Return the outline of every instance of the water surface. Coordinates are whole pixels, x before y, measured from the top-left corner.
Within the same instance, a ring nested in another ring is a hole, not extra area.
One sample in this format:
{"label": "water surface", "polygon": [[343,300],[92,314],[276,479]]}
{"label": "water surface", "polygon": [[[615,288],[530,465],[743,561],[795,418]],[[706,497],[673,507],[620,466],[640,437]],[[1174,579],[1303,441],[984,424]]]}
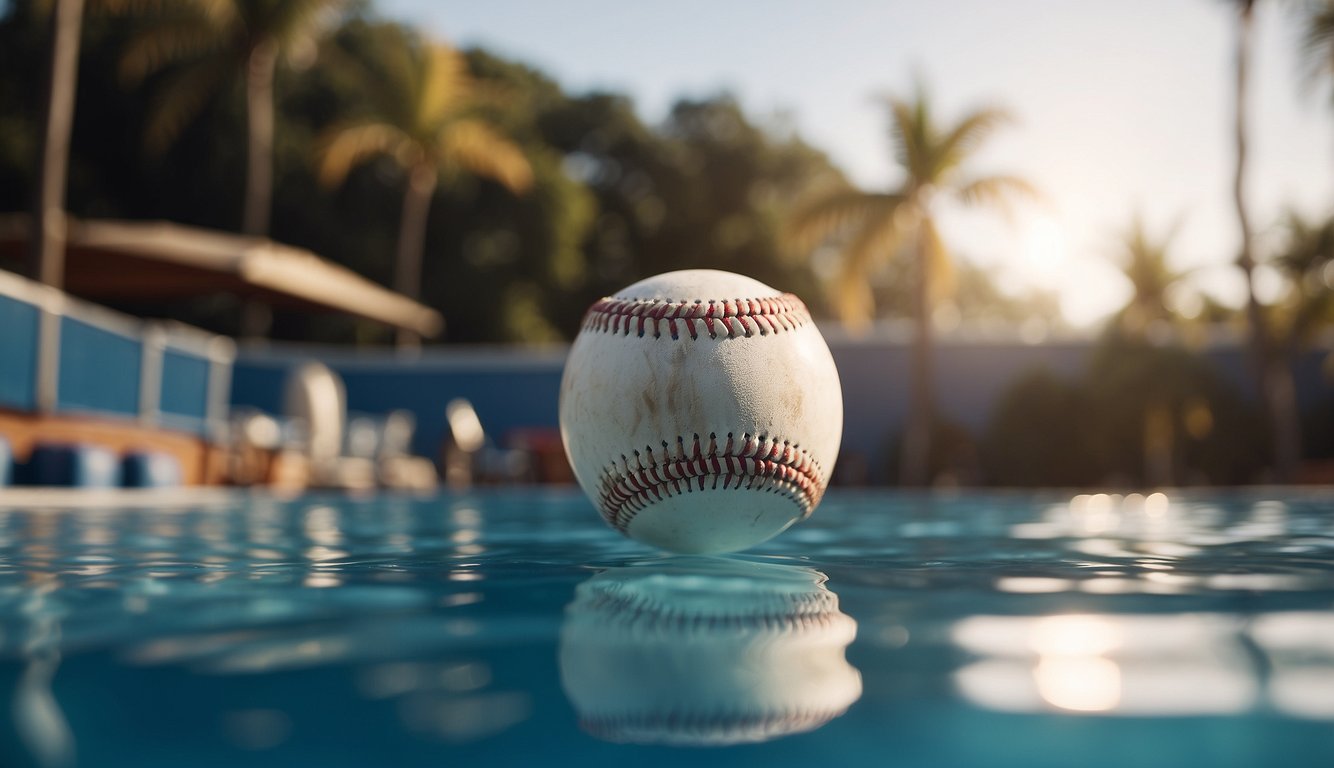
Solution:
{"label": "water surface", "polygon": [[612,533],[581,495],[518,490],[430,498],[306,496],[286,501],[242,494],[168,504],[106,506],[0,506],[0,766],[337,766],[568,765],[1241,766],[1334,765],[1334,495],[1330,493],[1156,494],[1151,496],[833,493],[811,519],[743,556],[672,559]]}

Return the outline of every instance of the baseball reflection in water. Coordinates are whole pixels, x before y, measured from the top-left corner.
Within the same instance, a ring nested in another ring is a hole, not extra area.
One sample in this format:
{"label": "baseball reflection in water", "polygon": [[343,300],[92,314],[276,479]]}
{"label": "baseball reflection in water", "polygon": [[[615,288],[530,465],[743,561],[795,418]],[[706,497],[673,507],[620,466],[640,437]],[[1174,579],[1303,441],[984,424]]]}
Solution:
{"label": "baseball reflection in water", "polygon": [[844,655],[856,632],[856,621],[839,610],[837,596],[825,587],[826,576],[810,568],[727,558],[683,557],[640,562],[606,570],[580,585],[566,612],[560,640],[559,661],[562,685],[579,716],[583,730],[603,740],[643,744],[718,745],[757,742],[816,729],[844,713],[862,694],[861,676]]}

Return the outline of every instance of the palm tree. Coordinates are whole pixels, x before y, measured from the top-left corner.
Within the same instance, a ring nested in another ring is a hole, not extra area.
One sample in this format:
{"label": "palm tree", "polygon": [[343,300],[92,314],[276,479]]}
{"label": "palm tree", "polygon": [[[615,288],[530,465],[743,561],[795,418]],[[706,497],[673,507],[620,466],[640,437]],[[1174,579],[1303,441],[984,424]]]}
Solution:
{"label": "palm tree", "polygon": [[[1303,8],[1306,29],[1303,38],[1303,46],[1308,68],[1308,75],[1312,86],[1327,77],[1334,86],[1334,0],[1307,0]],[[1331,100],[1334,104],[1334,89],[1331,89]]]}
{"label": "palm tree", "polygon": [[952,274],[950,254],[938,231],[936,216],[942,201],[949,197],[968,205],[1007,203],[1017,195],[1036,197],[1034,189],[1025,180],[1009,175],[969,176],[962,169],[978,148],[1009,116],[998,109],[978,109],[951,125],[939,125],[925,90],[919,86],[912,101],[890,96],[886,101],[891,120],[890,134],[896,161],[906,175],[901,185],[891,192],[868,192],[856,189],[839,189],[814,198],[794,212],[788,233],[800,247],[833,236],[844,238],[844,255],[835,285],[835,304],[844,321],[856,326],[868,322],[874,309],[868,278],[874,270],[903,250],[912,260],[915,332],[912,360],[911,407],[905,431],[900,478],[905,485],[920,485],[928,481],[930,436],[933,423],[931,318],[934,300],[949,291]]}
{"label": "palm tree", "polygon": [[1123,236],[1119,262],[1124,274],[1131,284],[1133,292],[1129,301],[1113,320],[1126,335],[1142,338],[1152,326],[1175,322],[1177,316],[1168,306],[1168,293],[1185,277],[1185,273],[1174,269],[1168,264],[1171,245],[1179,228],[1179,223],[1174,225],[1163,235],[1156,237],[1149,232],[1142,218],[1136,215]]}
{"label": "palm tree", "polygon": [[244,84],[247,122],[247,157],[242,232],[260,237],[268,233],[271,207],[274,122],[274,75],[279,62],[305,59],[315,51],[315,40],[334,10],[343,5],[344,0],[181,0],[160,4],[160,12],[148,17],[128,44],[121,62],[122,77],[134,83],[174,63],[183,64],[166,77],[149,122],[147,140],[151,146],[161,147],[170,142],[202,108],[207,98],[229,81],[239,77]]}
{"label": "palm tree", "polygon": [[1286,238],[1280,251],[1273,260],[1273,264],[1287,279],[1289,286],[1288,298],[1282,303],[1286,319],[1281,340],[1282,351],[1288,359],[1309,342],[1319,328],[1334,321],[1334,289],[1330,286],[1329,275],[1334,266],[1334,216],[1319,223],[1310,222],[1295,211],[1289,211],[1285,221]]}
{"label": "palm tree", "polygon": [[[50,12],[50,54],[47,60],[40,163],[32,203],[33,216],[30,225],[29,268],[31,277],[58,289],[63,288],[64,276],[65,225],[64,212],[70,139],[73,124],[83,0],[57,0]],[[56,405],[56,392],[59,317],[45,311],[41,316],[40,342],[37,364],[36,401],[39,411],[53,410]]]}
{"label": "palm tree", "polygon": [[41,157],[33,203],[30,267],[32,277],[57,288],[63,287],[64,239],[64,205],[70,136],[73,122],[83,4],[83,0],[57,0],[50,12],[50,57],[46,64],[46,89],[44,107],[44,129],[41,135]]}
{"label": "palm tree", "polygon": [[[466,173],[491,179],[518,195],[532,187],[533,171],[522,150],[478,112],[492,100],[485,86],[471,76],[462,53],[444,44],[405,40],[403,45],[385,47],[383,55],[390,58],[371,75],[377,81],[367,89],[369,117],[332,128],[320,143],[319,176],[329,186],[340,184],[353,167],[373,157],[386,155],[403,168],[407,175],[396,254],[394,289],[416,299],[420,294],[423,249],[430,204],[439,183],[453,183]],[[399,345],[412,346],[418,341],[414,333],[399,331]]]}
{"label": "palm tree", "polygon": [[1275,479],[1281,482],[1292,478],[1300,455],[1300,428],[1291,371],[1287,363],[1276,354],[1266,312],[1256,292],[1254,243],[1246,196],[1246,168],[1248,154],[1247,113],[1247,97],[1256,0],[1228,0],[1236,8],[1238,21],[1235,55],[1234,103],[1235,171],[1233,181],[1233,199],[1239,228],[1240,244],[1237,263],[1244,275],[1248,289],[1247,314],[1251,352],[1257,376],[1257,389],[1270,423]]}
{"label": "palm tree", "polygon": [[[1168,265],[1171,245],[1181,224],[1179,220],[1160,236],[1151,235],[1142,218],[1136,215],[1123,237],[1119,262],[1124,274],[1131,284],[1133,293],[1126,305],[1113,319],[1113,327],[1132,343],[1142,345],[1154,335],[1155,329],[1174,324],[1179,318],[1168,305],[1168,294],[1187,274]],[[1171,485],[1176,476],[1177,416],[1168,391],[1143,392],[1146,399],[1143,415],[1142,443],[1144,462],[1143,472],[1147,483],[1154,486]]]}

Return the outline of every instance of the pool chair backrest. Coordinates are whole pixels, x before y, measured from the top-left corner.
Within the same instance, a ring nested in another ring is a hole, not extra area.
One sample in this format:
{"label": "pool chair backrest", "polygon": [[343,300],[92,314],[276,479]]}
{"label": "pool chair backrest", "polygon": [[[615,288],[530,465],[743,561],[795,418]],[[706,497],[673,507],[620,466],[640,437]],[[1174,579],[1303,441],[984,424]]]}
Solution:
{"label": "pool chair backrest", "polygon": [[346,418],[346,398],[344,386],[340,377],[325,365],[317,362],[307,362],[292,371],[286,381],[284,414],[286,418],[303,424],[308,456],[315,461],[335,459],[341,455]]}

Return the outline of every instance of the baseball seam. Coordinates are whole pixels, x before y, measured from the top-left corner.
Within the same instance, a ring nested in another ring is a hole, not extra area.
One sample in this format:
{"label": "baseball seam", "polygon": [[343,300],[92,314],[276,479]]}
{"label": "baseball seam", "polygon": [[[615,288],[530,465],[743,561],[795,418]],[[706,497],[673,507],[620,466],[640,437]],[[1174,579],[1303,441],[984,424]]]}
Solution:
{"label": "baseball seam", "polygon": [[846,616],[839,611],[836,596],[828,592],[815,592],[808,595],[785,596],[784,605],[752,613],[712,613],[693,615],[636,597],[604,590],[588,603],[588,609],[608,617],[607,626],[648,631],[668,631],[683,635],[692,633],[767,632],[789,636],[808,630],[826,630],[845,620]]}
{"label": "baseball seam", "polygon": [[743,489],[774,493],[790,499],[800,508],[802,520],[808,517],[823,495],[823,472],[818,461],[797,444],[771,437],[742,434],[739,439],[729,432],[721,449],[716,433],[710,433],[705,446],[697,433],[687,447],[685,436],[676,436],[674,451],[670,442],[663,440],[659,449],[649,446],[622,456],[603,470],[598,499],[599,511],[612,527],[624,534],[637,514],[657,501],[687,493],[710,490]]}
{"label": "baseball seam", "polygon": [[692,341],[705,335],[713,339],[775,334],[800,328],[812,321],[809,312],[799,298],[790,293],[766,298],[707,300],[680,300],[620,298],[608,297],[595,302],[586,314],[583,324],[584,330],[628,336],[633,330],[640,337],[662,338],[664,331],[674,340],[681,339],[683,330]]}
{"label": "baseball seam", "polygon": [[[732,742],[729,737],[740,737],[737,743],[746,740],[761,740],[766,736],[810,731],[844,714],[849,705],[842,705],[823,710],[815,708],[753,713],[706,712],[696,713],[670,711],[662,713],[602,713],[583,715],[579,721],[580,727],[591,735],[613,741],[628,741],[640,734],[670,734],[679,738],[693,735],[705,739],[718,738],[720,744]],[[671,738],[661,737],[656,740],[660,743],[673,743]]]}

